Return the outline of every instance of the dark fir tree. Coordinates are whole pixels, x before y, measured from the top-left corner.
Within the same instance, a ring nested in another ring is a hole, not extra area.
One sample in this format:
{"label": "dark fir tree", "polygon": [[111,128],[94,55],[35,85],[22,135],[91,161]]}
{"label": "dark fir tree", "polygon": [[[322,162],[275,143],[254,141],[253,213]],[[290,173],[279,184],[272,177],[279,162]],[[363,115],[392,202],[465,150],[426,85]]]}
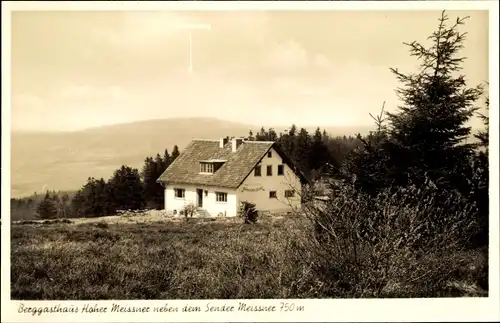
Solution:
{"label": "dark fir tree", "polygon": [[165,165],[165,169],[170,165],[171,159],[170,155],[169,154],[168,149],[165,149],[163,157],[163,164]]}
{"label": "dark fir tree", "polygon": [[154,192],[153,203],[155,208],[158,209],[162,209],[164,205],[164,190],[163,186],[159,183],[157,181],[158,179],[163,173],[167,168],[169,166],[164,161],[158,154],[155,159],[155,171],[154,175],[155,179],[154,186]]}
{"label": "dark fir tree", "polygon": [[114,213],[110,197],[109,187],[103,178],[97,180],[91,176],[80,190],[75,195],[72,200],[72,204],[73,212],[75,217],[97,217],[110,215]]}
{"label": "dark fir tree", "polygon": [[292,125],[289,130],[284,143],[284,148],[285,150],[291,158],[295,160],[296,156],[295,152],[296,148],[296,143],[297,139],[296,134],[297,136],[297,128],[295,124],[292,124]]}
{"label": "dark fir tree", "polygon": [[249,130],[249,134],[248,139],[250,141],[254,141],[255,139],[254,135],[253,134],[252,130]]}
{"label": "dark fir tree", "polygon": [[172,163],[180,154],[179,149],[177,145],[174,145],[172,152],[170,156],[170,163]]}
{"label": "dark fir tree", "polygon": [[358,133],[357,140],[360,144],[356,146],[346,154],[342,167],[341,176],[347,180],[354,180],[357,188],[367,193],[375,195],[383,188],[395,184],[395,177],[391,171],[390,153],[389,138],[384,116],[384,106],[383,104],[380,114],[376,116],[370,115],[375,120],[376,129],[370,132],[365,137]]}
{"label": "dark fir tree", "polygon": [[268,139],[268,133],[263,126],[260,130],[255,136],[255,140],[258,141],[267,141]]}
{"label": "dark fir tree", "polygon": [[83,217],[84,215],[84,199],[82,189],[79,189],[75,194],[71,200],[71,211],[72,209],[71,216],[74,217]]}
{"label": "dark fir tree", "polygon": [[326,164],[330,163],[330,157],[328,149],[323,139],[322,133],[319,127],[318,127],[313,135],[310,149],[308,166],[313,170],[319,170],[324,168]]}
{"label": "dark fir tree", "polygon": [[57,201],[56,206],[59,219],[60,218],[66,218],[70,216],[71,210],[70,199],[69,194],[65,193],[61,195],[61,196]]}
{"label": "dark fir tree", "polygon": [[417,183],[426,176],[436,183],[455,186],[460,179],[460,175],[454,170],[474,152],[474,145],[463,142],[470,136],[471,128],[465,124],[474,114],[477,109],[475,103],[482,94],[482,86],[468,87],[464,75],[460,75],[461,66],[465,58],[458,55],[463,46],[466,34],[459,31],[459,27],[464,24],[465,18],[457,18],[450,26],[448,16],[443,11],[437,29],[429,38],[432,44],[428,47],[416,41],[406,44],[410,50],[410,55],[416,57],[420,62],[420,67],[417,73],[404,74],[396,69],[391,69],[401,84],[396,92],[403,103],[395,113],[388,113],[389,131],[394,150],[398,152],[393,157],[401,161],[399,171]]}
{"label": "dark fir tree", "polygon": [[309,134],[305,128],[301,128],[297,136],[294,149],[294,159],[300,168],[304,173],[309,174],[310,169],[309,162],[309,157],[311,145],[311,138]]}
{"label": "dark fir tree", "polygon": [[111,201],[114,209],[119,210],[137,210],[144,207],[143,191],[143,187],[138,170],[124,165],[122,167],[114,172],[113,176],[108,182],[110,193]]}
{"label": "dark fir tree", "polygon": [[270,128],[267,133],[267,141],[276,141],[278,140],[278,136],[276,132],[273,128]]}
{"label": "dark fir tree", "polygon": [[51,219],[57,217],[57,210],[55,202],[53,198],[49,193],[47,190],[45,197],[43,199],[38,205],[37,210],[36,208],[37,217],[41,219]]}
{"label": "dark fir tree", "polygon": [[155,177],[157,172],[156,171],[156,163],[152,157],[147,157],[144,162],[143,168],[141,173],[143,181],[143,196],[145,201],[148,206],[154,207],[155,186],[157,178]]}

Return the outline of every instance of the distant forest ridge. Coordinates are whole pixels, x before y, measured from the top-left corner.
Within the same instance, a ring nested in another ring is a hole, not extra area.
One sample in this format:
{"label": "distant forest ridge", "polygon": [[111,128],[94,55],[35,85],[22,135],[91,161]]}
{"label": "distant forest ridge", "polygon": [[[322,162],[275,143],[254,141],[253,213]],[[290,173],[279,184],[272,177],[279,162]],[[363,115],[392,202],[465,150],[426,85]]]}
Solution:
{"label": "distant forest ridge", "polygon": [[[124,164],[137,168],[141,166],[145,157],[176,145],[182,150],[191,140],[196,138],[217,139],[224,136],[248,136],[250,130],[257,134],[261,127],[252,125],[225,121],[213,118],[182,118],[178,119],[158,119],[99,127],[71,132],[13,132],[11,139],[11,197],[29,196],[36,192],[51,190],[71,191],[76,189],[90,176],[109,178],[117,167]],[[367,127],[346,128],[332,126],[323,128],[333,136],[342,135],[354,135],[359,132],[364,134],[371,130]],[[278,134],[290,127],[281,126],[273,128]],[[315,127],[305,127],[310,134],[314,131]]]}
{"label": "distant forest ridge", "polygon": [[[116,169],[122,165],[128,165],[135,168],[141,168],[146,157],[171,148],[176,144],[181,151],[192,139],[200,138],[215,139],[225,136],[248,136],[250,129],[255,134],[260,131],[261,127],[247,124],[230,122],[212,118],[183,118],[179,119],[159,119],[107,126],[72,132],[54,132],[50,133],[38,132],[13,132],[11,139],[11,197],[16,198],[30,196],[35,192],[56,191],[75,191],[91,176],[98,178],[109,178]],[[331,136],[354,136],[358,133],[365,135],[376,126],[344,127],[319,127]],[[273,128],[277,134],[290,129],[291,126],[265,127],[266,130]],[[313,134],[316,126],[304,127],[308,133]],[[297,124],[297,129],[301,128],[301,124]],[[471,142],[476,139],[471,136]]]}
{"label": "distant forest ridge", "polygon": [[[68,134],[91,133],[104,133],[114,131],[124,132],[142,129],[161,127],[167,124],[178,123],[179,126],[184,126],[188,127],[192,124],[204,124],[208,127],[234,127],[246,129],[246,133],[233,135],[238,136],[247,135],[249,130],[258,131],[262,126],[266,129],[271,128],[278,132],[288,130],[291,125],[279,124],[272,124],[260,125],[248,123],[235,122],[217,118],[199,117],[185,118],[171,118],[149,119],[90,127],[73,131],[69,130],[54,131],[46,130],[19,130],[13,129],[12,133],[18,135],[45,134],[43,135],[58,135],[62,133]],[[373,125],[338,125],[332,124],[328,125],[312,125],[302,124],[298,123],[294,123],[297,128],[304,128],[310,131],[314,131],[318,126],[332,135],[352,135],[358,132],[364,134],[373,129]]]}

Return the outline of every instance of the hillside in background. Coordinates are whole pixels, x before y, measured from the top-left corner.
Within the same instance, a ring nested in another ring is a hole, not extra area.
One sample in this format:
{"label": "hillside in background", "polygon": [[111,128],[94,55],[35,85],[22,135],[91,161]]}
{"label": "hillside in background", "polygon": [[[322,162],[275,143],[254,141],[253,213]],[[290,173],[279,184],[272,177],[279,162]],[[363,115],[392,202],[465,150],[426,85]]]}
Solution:
{"label": "hillside in background", "polygon": [[[163,119],[106,126],[74,132],[46,133],[12,133],[11,156],[11,197],[21,197],[48,190],[56,190],[71,191],[80,188],[89,176],[108,179],[116,169],[123,165],[141,168],[146,157],[153,156],[167,148],[170,153],[174,145],[178,145],[181,150],[193,139],[198,138],[216,139],[226,135],[233,136],[247,136],[249,131],[257,132],[261,126],[204,118],[184,118],[182,119]],[[323,127],[332,135],[353,135],[358,132],[367,133],[370,128],[364,127],[332,127]],[[288,127],[278,125],[275,129],[278,133]],[[309,131],[313,132],[316,126],[303,126]]]}

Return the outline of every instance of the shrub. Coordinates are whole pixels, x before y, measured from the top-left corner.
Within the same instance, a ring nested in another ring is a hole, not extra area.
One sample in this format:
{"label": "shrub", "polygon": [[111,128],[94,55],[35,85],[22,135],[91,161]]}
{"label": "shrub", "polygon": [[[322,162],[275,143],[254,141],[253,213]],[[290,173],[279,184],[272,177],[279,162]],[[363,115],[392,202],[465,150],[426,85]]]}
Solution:
{"label": "shrub", "polygon": [[245,201],[241,201],[238,212],[239,216],[243,218],[245,224],[254,223],[256,223],[258,218],[258,213],[256,209],[255,210],[256,204]]}
{"label": "shrub", "polygon": [[189,203],[184,206],[181,212],[182,215],[183,213],[186,218],[189,217],[187,216],[192,217],[193,216],[197,208],[193,203]]}
{"label": "shrub", "polygon": [[448,288],[446,284],[455,277],[457,265],[462,264],[458,255],[469,247],[468,242],[477,229],[475,207],[462,201],[461,196],[454,192],[441,192],[429,183],[421,187],[397,188],[386,189],[376,196],[360,193],[351,185],[342,185],[323,205],[305,204],[305,210],[311,225],[311,237],[306,249],[314,251],[312,258],[303,261],[313,263],[312,269],[314,274],[321,283],[321,293],[328,295],[336,295],[340,297],[421,297],[432,295],[437,296]]}

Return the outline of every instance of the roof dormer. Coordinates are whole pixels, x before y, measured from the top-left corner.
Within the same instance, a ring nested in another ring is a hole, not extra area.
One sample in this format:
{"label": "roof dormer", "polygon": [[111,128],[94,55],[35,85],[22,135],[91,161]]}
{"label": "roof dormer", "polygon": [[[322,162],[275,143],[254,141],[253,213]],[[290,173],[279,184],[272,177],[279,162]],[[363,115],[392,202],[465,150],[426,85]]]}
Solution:
{"label": "roof dormer", "polygon": [[200,163],[200,173],[205,174],[212,174],[216,172],[226,161],[227,160],[217,159],[211,159],[207,160],[201,160]]}

